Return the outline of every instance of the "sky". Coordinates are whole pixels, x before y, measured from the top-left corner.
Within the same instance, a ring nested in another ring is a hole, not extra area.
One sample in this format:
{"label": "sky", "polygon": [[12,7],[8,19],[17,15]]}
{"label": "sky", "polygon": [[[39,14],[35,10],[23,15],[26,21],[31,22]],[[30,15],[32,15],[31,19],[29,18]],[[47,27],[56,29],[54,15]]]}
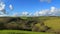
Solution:
{"label": "sky", "polygon": [[[20,15],[29,16],[60,16],[60,0],[1,0],[0,2],[1,2],[5,3],[3,4],[2,5],[3,8],[0,7],[1,17],[3,15],[16,16],[22,16]],[[8,14],[2,14],[2,12],[6,13],[5,12]]]}

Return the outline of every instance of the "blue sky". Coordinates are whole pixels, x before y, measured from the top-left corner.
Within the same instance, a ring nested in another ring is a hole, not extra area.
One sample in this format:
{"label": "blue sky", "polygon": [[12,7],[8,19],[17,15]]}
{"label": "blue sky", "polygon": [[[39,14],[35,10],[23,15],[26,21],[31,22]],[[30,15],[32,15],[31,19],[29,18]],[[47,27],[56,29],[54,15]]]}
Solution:
{"label": "blue sky", "polygon": [[[25,13],[28,12],[28,13],[33,13],[33,14],[37,12],[37,13],[39,12],[42,13],[43,12],[47,13],[46,11],[43,10],[47,10],[47,11],[50,11],[51,8],[53,7],[55,9],[55,8],[58,8],[56,10],[60,9],[60,0],[43,0],[42,2],[41,0],[2,0],[7,5],[5,7],[6,12],[10,13],[8,15],[12,15],[16,13],[18,14],[20,14],[20,13],[25,12]],[[13,10],[12,11],[9,8],[10,3],[13,6]],[[58,13],[59,11],[58,12],[57,11],[54,11]],[[49,9],[49,10],[46,9]],[[58,15],[60,15],[58,14]],[[54,13],[55,14],[55,13]],[[45,14],[44,15],[45,15]]]}

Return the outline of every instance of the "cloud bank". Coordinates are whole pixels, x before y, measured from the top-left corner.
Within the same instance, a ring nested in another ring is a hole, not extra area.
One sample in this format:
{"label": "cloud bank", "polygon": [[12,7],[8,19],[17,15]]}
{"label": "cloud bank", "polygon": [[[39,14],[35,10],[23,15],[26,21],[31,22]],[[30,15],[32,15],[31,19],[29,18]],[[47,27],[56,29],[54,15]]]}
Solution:
{"label": "cloud bank", "polygon": [[20,12],[22,13],[15,13],[14,16],[60,16],[60,9],[53,6],[51,7],[49,8],[51,9],[45,9],[38,11],[37,11],[33,13],[32,12],[30,13],[26,11]]}
{"label": "cloud bank", "polygon": [[52,7],[49,9],[41,10],[34,13],[35,16],[59,16],[60,14],[60,9],[55,8],[57,7]]}
{"label": "cloud bank", "polygon": [[6,4],[5,6],[4,2],[0,2],[0,11],[4,13],[5,15],[6,11],[5,8]]}

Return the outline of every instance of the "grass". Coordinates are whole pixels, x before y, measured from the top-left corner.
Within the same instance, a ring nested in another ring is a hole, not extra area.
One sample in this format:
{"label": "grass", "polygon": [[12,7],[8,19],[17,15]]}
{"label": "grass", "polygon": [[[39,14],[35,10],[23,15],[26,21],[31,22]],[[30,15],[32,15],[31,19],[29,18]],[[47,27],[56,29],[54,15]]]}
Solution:
{"label": "grass", "polygon": [[55,30],[60,30],[60,16],[59,18],[57,17],[51,17],[43,23],[46,23],[44,24],[50,27]]}
{"label": "grass", "polygon": [[0,34],[52,34],[54,33],[50,33],[42,32],[35,32],[27,31],[15,30],[0,30]]}

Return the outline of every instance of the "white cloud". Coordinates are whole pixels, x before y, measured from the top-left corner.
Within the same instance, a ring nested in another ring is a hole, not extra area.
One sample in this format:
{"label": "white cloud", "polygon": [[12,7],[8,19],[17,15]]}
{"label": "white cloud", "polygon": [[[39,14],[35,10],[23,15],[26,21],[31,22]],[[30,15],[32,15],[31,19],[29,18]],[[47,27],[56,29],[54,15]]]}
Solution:
{"label": "white cloud", "polygon": [[12,15],[14,16],[27,16],[31,15],[31,14],[25,11],[24,12],[20,12],[20,13],[17,12]]}
{"label": "white cloud", "polygon": [[51,7],[51,12],[53,12],[57,9],[55,7]]}
{"label": "white cloud", "polygon": [[47,14],[48,14],[49,10],[48,9],[44,10],[38,11],[34,13],[34,16],[41,16]]}
{"label": "white cloud", "polygon": [[5,9],[5,4],[2,2],[0,2],[0,11]]}
{"label": "white cloud", "polygon": [[34,16],[38,16],[39,14],[38,10],[37,12],[34,13]]}
{"label": "white cloud", "polygon": [[[10,13],[6,13],[6,8],[5,10],[6,4],[1,0],[0,1],[0,16],[7,16],[7,14],[8,14]],[[13,7],[10,3],[9,7],[11,11],[13,8]]]}
{"label": "white cloud", "polygon": [[13,6],[10,4],[9,6],[10,10],[13,10]]}
{"label": "white cloud", "polygon": [[28,16],[28,12],[22,12],[22,15],[26,16],[27,14]]}
{"label": "white cloud", "polygon": [[38,13],[42,15],[43,15],[47,14],[49,10],[47,9],[46,10],[42,10]]}
{"label": "white cloud", "polygon": [[5,6],[6,4],[5,3],[1,1],[0,4],[0,12],[3,12],[5,14],[6,13]]}
{"label": "white cloud", "polygon": [[34,15],[37,16],[59,16],[60,12],[60,9],[57,9],[56,7],[52,7],[49,9],[47,9],[35,12]]}

